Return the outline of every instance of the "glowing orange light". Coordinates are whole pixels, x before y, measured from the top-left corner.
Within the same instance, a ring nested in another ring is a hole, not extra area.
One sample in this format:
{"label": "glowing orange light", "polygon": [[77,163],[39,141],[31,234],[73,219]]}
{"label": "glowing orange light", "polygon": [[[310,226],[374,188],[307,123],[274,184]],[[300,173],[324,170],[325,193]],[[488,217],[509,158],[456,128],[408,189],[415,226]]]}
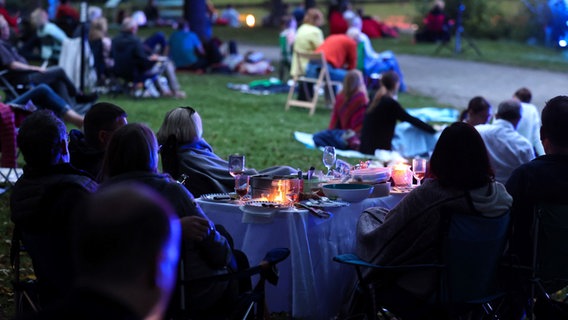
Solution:
{"label": "glowing orange light", "polygon": [[245,21],[247,26],[250,27],[254,27],[255,25],[255,18],[252,14],[248,14],[246,17]]}

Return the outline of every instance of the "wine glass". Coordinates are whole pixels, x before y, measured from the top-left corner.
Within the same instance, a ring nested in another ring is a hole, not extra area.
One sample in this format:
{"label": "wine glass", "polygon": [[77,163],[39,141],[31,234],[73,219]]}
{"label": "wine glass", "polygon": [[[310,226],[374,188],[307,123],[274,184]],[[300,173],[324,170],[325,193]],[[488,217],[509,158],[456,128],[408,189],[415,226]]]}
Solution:
{"label": "wine glass", "polygon": [[336,159],[335,147],[331,146],[325,146],[323,151],[323,155],[322,159],[324,166],[328,169],[327,176],[329,176],[331,172],[331,169],[335,163]]}
{"label": "wine glass", "polygon": [[231,176],[236,177],[244,173],[245,169],[245,156],[243,155],[237,154],[233,154],[229,156],[228,165],[229,172]]}
{"label": "wine glass", "polygon": [[414,177],[417,181],[416,186],[420,186],[421,182],[425,175],[426,170],[427,160],[426,159],[418,158],[414,158],[412,161],[412,170]]}
{"label": "wine glass", "polygon": [[247,196],[249,189],[249,185],[250,178],[248,175],[244,174],[240,174],[235,177],[235,191],[239,198],[241,202],[242,202],[245,197]]}

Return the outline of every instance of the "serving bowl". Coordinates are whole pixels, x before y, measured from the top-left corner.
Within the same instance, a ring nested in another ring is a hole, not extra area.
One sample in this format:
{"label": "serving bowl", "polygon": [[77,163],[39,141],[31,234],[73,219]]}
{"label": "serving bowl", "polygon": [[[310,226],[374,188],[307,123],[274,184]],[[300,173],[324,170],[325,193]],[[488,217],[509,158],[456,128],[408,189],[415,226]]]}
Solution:
{"label": "serving bowl", "polygon": [[389,180],[391,176],[392,172],[392,167],[375,167],[373,168],[367,168],[354,170],[352,173],[354,181],[361,182],[367,184],[373,184],[385,182]]}
{"label": "serving bowl", "polygon": [[373,186],[365,184],[354,184],[341,183],[337,184],[328,184],[323,186],[322,189],[326,196],[332,199],[341,199],[348,202],[359,202],[369,197],[373,190]]}

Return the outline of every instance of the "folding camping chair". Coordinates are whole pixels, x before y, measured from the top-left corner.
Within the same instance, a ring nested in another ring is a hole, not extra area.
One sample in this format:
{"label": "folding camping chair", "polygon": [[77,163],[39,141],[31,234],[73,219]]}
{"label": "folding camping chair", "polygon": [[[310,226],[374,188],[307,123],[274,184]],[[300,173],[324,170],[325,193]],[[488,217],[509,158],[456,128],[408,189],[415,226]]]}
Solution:
{"label": "folding camping chair", "polygon": [[[323,53],[305,53],[294,51],[300,61],[301,60],[305,59],[309,61],[313,64],[317,64],[319,71],[316,78],[307,77],[305,74],[306,70],[300,70],[300,75],[295,75],[293,78],[294,85],[290,86],[290,88],[285,108],[287,110],[292,106],[306,108],[310,110],[309,115],[313,115],[317,105],[320,89],[325,87],[327,103],[332,106],[335,102],[335,98],[333,88],[334,85],[342,85],[338,82],[332,81],[330,77],[326,61]],[[307,97],[308,101],[294,99],[294,94],[297,86],[305,86],[309,86],[313,83],[312,97]]]}
{"label": "folding camping chair", "polygon": [[265,282],[267,281],[276,287],[279,277],[276,265],[285,260],[289,255],[291,251],[287,248],[276,248],[269,251],[258,265],[242,270],[236,272],[195,279],[187,280],[183,280],[183,272],[180,272],[181,279],[178,280],[179,288],[179,295],[176,297],[180,304],[176,312],[177,313],[171,316],[175,319],[186,319],[192,316],[191,306],[186,306],[184,296],[187,287],[194,285],[205,284],[213,282],[228,281],[234,280],[239,282],[244,279],[248,279],[255,275],[259,275],[258,281],[252,290],[240,294],[239,298],[231,310],[227,309],[223,309],[224,319],[232,320],[235,319],[265,319]]}
{"label": "folding camping chair", "polygon": [[[521,279],[521,281],[529,280],[529,295],[527,310],[527,319],[535,319],[535,309],[539,309],[537,305],[543,306],[556,304],[551,299],[550,294],[562,289],[568,285],[568,242],[564,239],[568,233],[568,204],[560,204],[542,203],[535,206],[533,227],[532,232],[533,241],[532,262],[532,266],[512,266],[527,270],[531,273],[528,279]],[[560,318],[565,318],[568,314],[568,305],[565,305],[563,310],[563,314]],[[552,318],[552,314],[548,317]]]}
{"label": "folding camping chair", "polygon": [[279,72],[279,78],[283,83],[287,80],[285,76],[290,71],[291,63],[291,49],[288,45],[287,39],[285,35],[280,35],[279,38],[280,53]]}
{"label": "folding camping chair", "polygon": [[14,292],[15,310],[17,316],[38,312],[41,309],[37,292],[36,280],[21,277],[21,257],[26,251],[21,240],[21,234],[18,228],[16,226],[13,231],[10,252],[10,261],[13,272],[13,277],[12,284]]}
{"label": "folding camping chair", "polygon": [[[368,319],[391,319],[392,313],[406,319],[412,319],[415,314],[404,315],[409,311],[432,316],[422,318],[441,319],[454,319],[469,313],[482,311],[492,319],[499,319],[490,302],[504,295],[497,285],[497,271],[505,247],[510,216],[508,211],[497,218],[488,218],[476,215],[459,213],[445,214],[444,223],[446,231],[442,238],[441,264],[385,266],[368,263],[351,254],[345,254],[334,257],[334,261],[355,266],[358,280],[357,290],[362,293],[364,311]],[[418,298],[392,284],[381,287],[384,279],[392,279],[399,275],[411,272],[424,272],[426,271],[436,272],[438,277],[438,285],[434,298],[426,301]],[[409,301],[401,307],[399,299],[393,307],[393,300],[398,298]],[[370,275],[363,275],[363,270],[372,268]],[[411,300],[417,308],[409,307]],[[398,297],[392,295],[396,292]]]}

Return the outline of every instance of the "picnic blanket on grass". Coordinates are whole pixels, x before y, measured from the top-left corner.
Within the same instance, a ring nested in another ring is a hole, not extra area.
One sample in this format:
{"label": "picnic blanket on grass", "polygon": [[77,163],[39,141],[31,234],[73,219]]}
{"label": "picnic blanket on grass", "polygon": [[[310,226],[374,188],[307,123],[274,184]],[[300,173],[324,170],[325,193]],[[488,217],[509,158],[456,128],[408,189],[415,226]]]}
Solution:
{"label": "picnic blanket on grass", "polygon": [[[407,158],[412,158],[416,156],[422,156],[429,157],[442,131],[432,135],[417,128],[406,122],[401,122],[396,125],[395,130],[395,134],[392,141],[393,150],[377,150],[374,155],[367,155],[354,150],[336,150],[336,155],[344,157],[374,159],[385,162],[395,160],[402,157]],[[427,107],[425,108],[407,109],[407,112],[425,122],[448,123],[452,123],[456,121],[459,115],[458,109]],[[313,134],[295,131],[294,134],[295,139],[302,143],[308,148],[316,149],[313,139]]]}

